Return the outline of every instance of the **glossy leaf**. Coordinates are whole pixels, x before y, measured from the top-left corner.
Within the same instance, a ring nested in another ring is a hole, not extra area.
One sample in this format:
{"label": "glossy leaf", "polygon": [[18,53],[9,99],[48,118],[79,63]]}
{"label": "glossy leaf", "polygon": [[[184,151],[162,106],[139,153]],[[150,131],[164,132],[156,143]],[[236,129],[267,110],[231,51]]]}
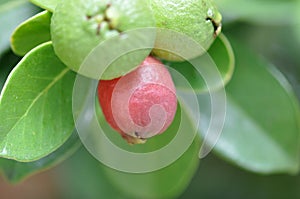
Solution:
{"label": "glossy leaf", "polygon": [[9,46],[9,40],[10,36],[15,28],[23,21],[38,12],[38,8],[29,3],[27,0],[0,0],[0,55],[2,54],[3,50],[7,49]]}
{"label": "glossy leaf", "polygon": [[50,12],[44,11],[32,17],[21,24],[19,25],[12,35],[11,40],[11,46],[14,52],[19,55],[23,56],[24,55],[38,45],[51,40],[50,30],[51,14]]}
{"label": "glossy leaf", "polygon": [[[298,172],[299,166],[299,159],[300,133],[299,124],[300,120],[299,109],[299,105],[294,93],[287,81],[281,73],[241,45],[235,44],[236,54],[237,59],[236,70],[232,79],[227,88],[227,108],[225,125],[222,133],[215,147],[215,152],[224,158],[245,169],[260,173],[276,173],[280,172],[293,173]],[[201,116],[204,121],[209,119],[210,115],[206,108],[208,96],[199,96],[199,98],[203,112]]]}
{"label": "glossy leaf", "polygon": [[72,111],[72,91],[75,78],[75,73],[71,72],[55,55],[51,43],[47,43],[39,46],[26,55],[10,74],[1,93],[0,100],[0,156],[6,158],[13,159],[19,161],[33,161],[46,156],[62,145],[72,133],[74,126]]}
{"label": "glossy leaf", "polygon": [[32,3],[51,12],[53,12],[55,10],[57,3],[61,0],[30,0]]}
{"label": "glossy leaf", "polygon": [[[198,156],[200,145],[199,137],[196,137],[194,141],[186,152],[177,160],[172,164],[162,169],[153,172],[140,174],[136,174],[121,172],[107,167],[103,167],[106,174],[109,180],[124,193],[131,197],[138,198],[147,198],[151,199],[168,198],[172,198],[176,197],[182,193],[189,183],[195,171],[196,171],[199,160]],[[126,150],[139,153],[142,152],[148,152],[158,150],[167,145],[176,135],[178,126],[180,123],[182,113],[184,117],[189,117],[183,105],[180,112],[178,111],[172,124],[162,135],[156,136],[148,140],[145,144],[130,146],[122,139],[120,135],[108,126],[101,112],[98,109],[98,114],[101,125],[108,137],[116,144]],[[191,133],[195,130],[191,120],[191,125],[186,125],[184,133]],[[158,157],[157,161],[161,161]]]}
{"label": "glossy leaf", "polygon": [[17,183],[29,176],[53,167],[57,165],[72,155],[79,147],[81,142],[80,141],[78,137],[78,135],[76,131],[74,131],[72,135],[62,146],[52,153],[45,157],[36,161],[32,162],[17,162],[17,161],[0,158],[0,170],[2,170],[5,176],[9,182],[13,183]]}
{"label": "glossy leaf", "polygon": [[[224,84],[227,84],[231,78],[234,70],[234,65],[235,59],[234,55],[233,50],[227,38],[222,33],[216,39],[210,48],[205,56],[201,56],[189,62],[188,61],[182,62],[165,62],[165,64],[173,68],[184,76],[189,82],[196,93],[200,93],[207,92],[207,86],[203,78],[200,74],[191,63],[199,63],[203,66],[212,67],[216,67],[221,76],[218,81],[223,81]],[[222,86],[222,82],[221,82],[212,87],[212,89],[217,89]],[[179,85],[176,89],[187,90],[190,88],[184,87]],[[173,71],[170,71],[172,75]],[[176,79],[174,79],[174,80],[176,84]]]}
{"label": "glossy leaf", "polygon": [[297,12],[297,0],[287,0],[283,1],[279,0],[271,0],[273,1],[265,0],[256,1],[240,0],[215,0],[215,1],[219,8],[225,22],[229,22],[238,20],[239,21],[245,21],[256,24],[267,25],[269,26],[272,25],[276,26],[281,25],[293,25],[298,23],[298,19],[293,17],[289,17],[287,20],[287,16],[291,16]]}

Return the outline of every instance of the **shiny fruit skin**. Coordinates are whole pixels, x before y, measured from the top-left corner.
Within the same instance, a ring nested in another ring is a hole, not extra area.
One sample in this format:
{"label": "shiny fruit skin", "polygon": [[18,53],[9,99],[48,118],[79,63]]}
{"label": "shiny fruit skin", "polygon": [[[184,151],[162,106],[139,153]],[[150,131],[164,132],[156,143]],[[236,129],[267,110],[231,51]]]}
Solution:
{"label": "shiny fruit skin", "polygon": [[106,119],[110,126],[118,132],[130,143],[139,143],[148,138],[161,133],[165,131],[172,122],[176,113],[177,105],[177,101],[175,87],[169,72],[161,62],[151,57],[147,57],[141,65],[137,69],[122,77],[111,80],[100,80],[98,87],[98,96],[101,108]]}

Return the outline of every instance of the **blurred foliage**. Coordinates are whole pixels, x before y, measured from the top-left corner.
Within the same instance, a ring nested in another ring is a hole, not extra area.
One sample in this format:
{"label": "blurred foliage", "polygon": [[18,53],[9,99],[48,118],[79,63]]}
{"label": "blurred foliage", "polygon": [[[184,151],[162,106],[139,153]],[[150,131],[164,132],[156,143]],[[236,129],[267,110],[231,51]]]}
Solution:
{"label": "blurred foliage", "polygon": [[[297,173],[299,168],[300,126],[300,120],[299,103],[291,87],[285,78],[276,68],[260,58],[241,44],[243,40],[237,40],[231,39],[232,44],[234,49],[239,50],[235,52],[236,58],[236,68],[232,79],[226,87],[227,102],[226,113],[226,119],[222,133],[214,149],[219,155],[239,166],[252,171],[260,173],[275,173],[280,172]],[[200,108],[202,107],[202,119],[209,122],[210,115],[205,102],[209,95],[205,96],[199,96]]]}
{"label": "blurred foliage", "polygon": [[[296,198],[300,198],[300,192],[299,188],[300,184],[300,176],[277,175],[265,176],[247,172],[231,165],[219,159],[215,155],[210,155],[202,160],[197,172],[194,176],[189,187],[185,191],[178,199],[196,199],[200,198],[211,199],[229,198],[234,199],[254,199],[252,198],[260,199],[273,198],[271,199]],[[82,148],[79,152],[56,168],[57,173],[55,180],[59,185],[62,199],[79,199],[83,198],[96,199],[101,198],[132,199],[134,198],[125,195],[113,186],[110,180],[106,174],[103,166]],[[130,181],[127,182],[130,186]]]}
{"label": "blurred foliage", "polygon": [[126,173],[114,170],[105,166],[93,157],[82,147],[73,157],[66,161],[58,167],[57,183],[58,181],[65,199],[70,198],[74,199],[87,198],[91,199],[104,198],[147,199],[174,198],[174,196],[181,194],[186,187],[189,181],[190,176],[194,174],[195,164],[198,160],[197,155],[199,148],[199,140],[196,139],[187,152],[173,164],[160,170],[148,173],[138,174]]}
{"label": "blurred foliage", "polygon": [[210,155],[202,161],[190,185],[187,189],[184,194],[181,195],[180,199],[196,199],[200,198],[211,199],[218,199],[222,198],[239,199],[279,199],[288,198],[293,199],[300,198],[300,176],[278,175],[269,175],[267,176],[250,173],[235,167],[223,161],[212,155]]}
{"label": "blurred foliage", "polygon": [[253,24],[259,24],[267,26],[296,25],[299,21],[295,16],[294,18],[294,13],[298,12],[298,0],[254,0],[250,1],[246,0],[215,0],[215,1],[219,8],[223,16],[225,23],[233,23],[237,21],[241,22],[245,22]]}
{"label": "blurred foliage", "polygon": [[[265,173],[280,172],[297,173],[299,161],[298,133],[293,129],[291,134],[291,125],[283,126],[293,121],[298,122],[298,116],[291,117],[289,121],[285,121],[286,117],[282,117],[283,111],[292,114],[299,111],[298,102],[291,96],[295,95],[300,101],[300,61],[299,57],[300,45],[300,0],[288,0],[284,1],[278,0],[215,0],[220,8],[224,18],[223,32],[233,44],[233,48],[237,61],[237,70],[234,75],[240,74],[240,68],[248,67],[254,82],[252,86],[259,82],[256,89],[261,89],[257,94],[252,90],[250,99],[246,104],[252,104],[248,109],[252,115],[252,119],[270,127],[274,121],[281,121],[275,124],[279,136],[275,139],[275,143],[281,143],[278,150],[282,150],[285,155],[292,157],[291,165],[279,159],[272,159],[272,149],[269,153],[273,168]],[[190,185],[179,198],[204,198],[208,199],[231,198],[243,198],[247,199],[254,198],[261,199],[270,198],[274,199],[289,198],[300,198],[300,176],[278,175],[260,175],[243,170],[237,166],[261,173],[262,169],[253,168],[250,163],[255,163],[250,159],[237,147],[234,152],[244,158],[237,159],[233,156],[223,154],[227,151],[220,148],[216,150],[218,156],[232,163],[228,163],[218,158],[213,154],[201,161],[199,168]],[[92,199],[105,198],[128,199],[133,197],[134,193],[129,194],[116,187],[107,174],[104,167],[82,148],[78,153],[63,163],[56,169],[57,175],[56,180],[59,185],[62,198],[68,199],[87,198]],[[13,30],[19,23],[36,13],[39,9],[31,5],[27,1],[17,0],[12,1],[0,0],[0,89],[2,87],[7,75],[20,58],[16,56],[8,49],[9,37]],[[277,81],[278,86],[289,94],[288,108],[277,99],[283,96],[284,92],[279,95],[273,96],[274,92],[268,83],[268,79],[279,80],[271,72],[264,76],[266,71],[256,70],[257,64],[277,69],[271,70],[279,76],[281,81]],[[236,139],[235,135],[243,134],[249,123],[243,121],[241,116],[239,123],[228,138],[228,151],[232,150],[230,142]],[[252,139],[253,144],[243,136],[243,142],[236,141],[235,144],[242,144],[250,149],[257,150],[254,155],[261,155],[258,151],[267,152],[257,147],[261,138]],[[227,88],[231,96],[239,83],[235,78],[245,81],[250,77],[245,74],[241,76],[233,76],[233,81]],[[0,162],[3,172],[12,171],[14,166],[8,164],[4,164]],[[258,158],[261,163],[269,164],[266,152],[266,156]],[[237,100],[246,96],[247,90],[240,94],[236,94]],[[273,136],[272,132],[268,131],[267,139]],[[264,101],[258,98],[264,98],[264,92],[268,100]],[[286,169],[278,169],[281,163]],[[260,104],[255,110],[255,103]],[[29,175],[25,171],[22,175]],[[159,177],[156,181],[160,185]],[[250,68],[253,63],[256,67]],[[292,104],[296,105],[293,111]],[[131,186],[129,180],[127,186]],[[276,112],[277,108],[282,111]],[[262,118],[267,117],[268,121]]]}
{"label": "blurred foliage", "polygon": [[10,36],[16,27],[22,22],[26,19],[30,17],[34,14],[41,10],[31,4],[26,0],[0,0],[0,57],[2,53],[2,52],[9,47],[10,43]]}
{"label": "blurred foliage", "polygon": [[0,90],[2,90],[2,86],[3,87],[6,80],[9,74],[14,67],[20,60],[21,58],[15,55],[11,50],[8,50],[3,52],[2,56],[0,56],[0,71],[1,69],[0,76]]}

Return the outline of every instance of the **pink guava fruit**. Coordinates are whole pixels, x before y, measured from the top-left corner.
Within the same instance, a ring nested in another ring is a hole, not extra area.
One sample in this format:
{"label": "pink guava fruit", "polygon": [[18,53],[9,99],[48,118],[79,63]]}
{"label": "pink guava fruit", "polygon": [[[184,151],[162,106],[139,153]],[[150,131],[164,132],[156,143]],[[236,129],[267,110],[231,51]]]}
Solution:
{"label": "pink guava fruit", "polygon": [[130,144],[144,143],[146,139],[164,132],[169,127],[173,120],[177,109],[177,100],[175,87],[170,74],[166,67],[158,60],[149,56],[143,62],[137,69],[119,78],[108,80],[100,80],[98,87],[98,96],[100,105],[105,118],[112,128],[121,134],[123,138],[127,140]]}

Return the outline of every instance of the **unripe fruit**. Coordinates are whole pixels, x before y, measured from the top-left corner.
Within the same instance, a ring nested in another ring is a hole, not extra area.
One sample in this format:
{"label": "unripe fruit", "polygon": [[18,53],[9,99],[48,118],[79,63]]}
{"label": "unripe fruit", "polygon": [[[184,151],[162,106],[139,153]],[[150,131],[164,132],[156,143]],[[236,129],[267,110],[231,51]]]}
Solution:
{"label": "unripe fruit", "polygon": [[120,133],[128,142],[134,144],[139,143],[143,143],[145,139],[161,133],[165,131],[173,121],[177,107],[177,101],[175,87],[169,72],[161,62],[151,57],[147,57],[141,65],[136,69],[123,77],[111,80],[103,80],[99,81],[98,90],[98,96],[101,108],[106,119],[110,126]]}
{"label": "unripe fruit", "polygon": [[[51,19],[51,35],[55,52],[60,59],[65,64],[71,69],[81,74],[92,78],[111,79],[119,77],[131,71],[149,55],[151,49],[141,49],[137,51],[130,52],[111,63],[107,69],[101,77],[94,73],[92,69],[86,71],[80,68],[89,54],[99,45],[106,41],[110,42],[106,46],[105,53],[112,54],[123,46],[126,50],[131,45],[135,46],[134,42],[151,43],[151,38],[144,38],[139,35],[128,34],[126,31],[148,27],[153,27],[155,24],[150,7],[146,1],[136,0],[66,0],[58,3]],[[103,61],[98,59],[97,67],[104,68],[107,66],[102,64]]]}
{"label": "unripe fruit", "polygon": [[[156,46],[161,47],[169,46],[169,48],[164,50],[172,50],[173,47],[178,48],[182,51],[187,52],[189,57],[184,58],[190,59],[194,58],[204,53],[210,46],[221,30],[221,23],[222,17],[212,0],[150,0],[152,10],[156,23],[156,27],[161,28],[157,33]],[[183,61],[181,57],[166,51],[159,49],[154,49],[154,54],[164,59],[172,61]],[[190,40],[198,43],[203,49],[194,53],[189,44]]]}

